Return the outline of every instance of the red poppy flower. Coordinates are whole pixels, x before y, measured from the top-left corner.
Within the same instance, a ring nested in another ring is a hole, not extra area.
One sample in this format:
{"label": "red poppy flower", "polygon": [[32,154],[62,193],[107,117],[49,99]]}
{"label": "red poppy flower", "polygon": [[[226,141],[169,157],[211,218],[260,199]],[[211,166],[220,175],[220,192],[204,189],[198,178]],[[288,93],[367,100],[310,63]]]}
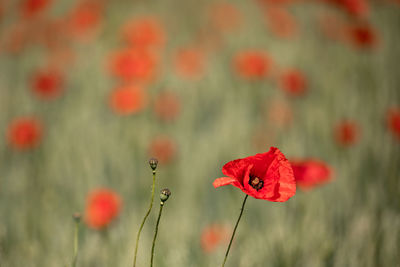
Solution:
{"label": "red poppy flower", "polygon": [[291,69],[293,70],[285,70],[281,76],[281,86],[282,90],[283,90],[290,95],[294,96],[298,96],[302,95],[306,92],[307,88],[307,81],[304,74],[299,70],[295,69]]}
{"label": "red poppy flower", "polygon": [[261,51],[251,50],[247,50],[249,51],[244,51],[240,52],[235,56],[234,61],[234,66],[237,74],[243,78],[251,80],[258,80],[264,78],[269,75],[271,70],[272,60],[267,54]]}
{"label": "red poppy flower", "polygon": [[214,4],[211,8],[210,19],[212,24],[215,28],[221,32],[231,31],[236,29],[240,26],[242,18],[241,14],[237,8],[231,3],[226,2],[224,3],[220,3]]}
{"label": "red poppy flower", "polygon": [[361,25],[348,26],[346,30],[347,34],[347,38],[349,42],[355,46],[357,48],[364,49],[368,49],[375,48],[378,44],[379,40],[378,39],[377,33],[370,25],[364,24],[359,24]]}
{"label": "red poppy flower", "polygon": [[41,142],[42,136],[42,124],[36,118],[30,117],[19,117],[21,118],[14,119],[9,126],[7,135],[8,143],[14,148],[20,150],[26,150],[31,149],[37,146]]}
{"label": "red poppy flower", "polygon": [[175,93],[171,92],[161,92],[156,98],[154,105],[154,110],[157,116],[161,119],[165,121],[168,121],[173,120],[179,115],[180,111],[180,101],[178,97]]}
{"label": "red poppy flower", "polygon": [[103,8],[101,4],[94,1],[84,1],[74,8],[68,18],[68,28],[71,35],[76,38],[80,40],[87,40],[94,37],[94,32],[99,26],[101,19],[102,12],[102,8]]}
{"label": "red poppy flower", "polygon": [[294,17],[290,14],[288,10],[279,6],[271,6],[266,9],[265,16],[266,22],[269,28],[273,33],[282,38],[289,38],[293,37],[297,34],[298,30],[297,24]]}
{"label": "red poppy flower", "polygon": [[130,85],[131,86],[126,86],[118,88],[113,90],[110,96],[109,103],[112,110],[116,113],[120,115],[128,115],[136,113],[142,110],[146,107],[147,103],[147,95],[142,87]]}
{"label": "red poppy flower", "polygon": [[387,125],[388,129],[392,132],[392,134],[400,140],[400,108],[392,108],[388,110],[387,115]]}
{"label": "red poppy flower", "polygon": [[158,18],[150,16],[148,17],[137,18],[129,22],[124,26],[122,31],[123,39],[130,45],[134,47],[147,48],[157,48],[163,46],[165,42],[165,33],[161,23]]}
{"label": "red poppy flower", "polygon": [[109,189],[105,188],[102,188],[91,191],[87,198],[85,216],[85,221],[89,227],[93,228],[98,230],[103,229],[109,225],[112,221],[114,219],[119,215],[121,207],[122,202],[120,196],[116,193]]}
{"label": "red poppy flower", "polygon": [[154,78],[156,63],[156,59],[153,54],[146,50],[142,49],[127,49],[118,51],[111,56],[110,68],[113,75],[126,81],[131,81],[146,82]]}
{"label": "red poppy flower", "polygon": [[360,130],[358,124],[353,121],[350,121],[346,120],[337,124],[335,128],[335,132],[334,132],[337,143],[343,146],[349,146],[353,145],[358,142],[358,141],[360,137]]}
{"label": "red poppy flower", "polygon": [[204,252],[209,253],[213,252],[218,246],[229,242],[230,232],[230,227],[226,226],[226,225],[214,223],[204,228],[201,234],[200,243],[201,241],[201,248],[202,248]]}
{"label": "red poppy flower", "polygon": [[32,90],[35,95],[42,99],[47,100],[51,100],[56,98],[60,96],[63,90],[63,78],[60,72],[54,69],[45,69],[37,71],[33,76],[32,79]]}
{"label": "red poppy flower", "polygon": [[21,11],[23,16],[28,18],[31,17],[38,15],[41,12],[51,4],[52,0],[25,0],[22,2]]}
{"label": "red poppy flower", "polygon": [[222,172],[229,177],[217,178],[213,183],[215,188],[231,184],[240,189],[246,194],[258,199],[262,199],[277,202],[282,202],[286,201],[296,193],[296,184],[292,169],[290,164],[283,154],[276,147],[271,147],[269,151],[265,153],[259,154],[245,158],[236,160],[226,163],[223,167]]}
{"label": "red poppy flower", "polygon": [[158,159],[160,163],[165,164],[169,163],[175,158],[177,150],[176,143],[170,138],[166,136],[157,136],[151,143],[149,149],[149,155]]}
{"label": "red poppy flower", "polygon": [[331,179],[331,174],[332,172],[330,167],[324,162],[319,160],[313,159],[308,159],[304,160],[291,160],[290,162],[292,166],[297,185],[304,190],[309,190],[316,186],[329,182]]}
{"label": "red poppy flower", "polygon": [[205,56],[204,52],[197,48],[184,48],[186,49],[181,49],[177,52],[175,60],[175,64],[176,70],[179,75],[184,78],[191,79],[199,79],[203,76],[204,72],[205,64]]}

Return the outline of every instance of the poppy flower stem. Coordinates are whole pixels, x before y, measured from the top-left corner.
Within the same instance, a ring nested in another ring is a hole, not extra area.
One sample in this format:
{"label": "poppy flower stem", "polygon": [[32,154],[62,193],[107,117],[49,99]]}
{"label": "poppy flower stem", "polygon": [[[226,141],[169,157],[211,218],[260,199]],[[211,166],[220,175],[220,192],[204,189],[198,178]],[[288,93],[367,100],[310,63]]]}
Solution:
{"label": "poppy flower stem", "polygon": [[244,209],[244,207],[248,197],[247,193],[243,201],[239,217],[238,218],[232,234],[227,250],[225,256],[224,260],[222,264],[222,267],[224,267],[230,250],[232,244],[237,228],[242,216]]}
{"label": "poppy flower stem", "polygon": [[134,258],[133,267],[137,266],[136,265],[136,260],[137,256],[138,246],[139,241],[141,232],[144,225],[149,215],[152,208],[154,199],[155,186],[156,172],[154,168],[153,170],[153,182],[152,187],[151,200],[149,208],[142,222],[137,235],[136,242],[135,250],[134,254]]}
{"label": "poppy flower stem", "polygon": [[164,202],[161,202],[160,204],[160,208],[158,217],[155,229],[154,238],[153,238],[151,254],[151,262],[150,266],[152,267],[153,265],[154,251],[155,247],[156,239],[158,232],[158,228],[162,212],[163,206],[164,206]]}
{"label": "poppy flower stem", "polygon": [[79,227],[81,216],[79,213],[75,213],[73,216],[73,218],[75,222],[74,239],[73,254],[72,267],[74,267],[76,266],[78,253],[79,247]]}
{"label": "poppy flower stem", "polygon": [[153,262],[155,245],[158,232],[158,229],[161,216],[163,207],[165,202],[167,201],[171,194],[170,190],[167,188],[165,188],[161,190],[160,195],[160,200],[161,200],[160,204],[160,208],[158,218],[156,224],[154,236],[152,244],[151,257],[151,261],[150,266],[153,267]]}

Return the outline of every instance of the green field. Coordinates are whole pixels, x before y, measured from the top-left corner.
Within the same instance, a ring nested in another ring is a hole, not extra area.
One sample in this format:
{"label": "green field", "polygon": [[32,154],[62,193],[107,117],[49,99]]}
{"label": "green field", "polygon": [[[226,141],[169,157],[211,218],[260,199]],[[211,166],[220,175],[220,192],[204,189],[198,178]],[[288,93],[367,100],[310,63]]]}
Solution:
{"label": "green field", "polygon": [[[104,230],[94,230],[81,223],[77,267],[132,266],[136,234],[149,203],[152,177],[148,159],[153,156],[150,147],[155,137],[164,136],[174,143],[173,155],[165,162],[160,161],[157,171],[156,202],[141,235],[137,266],[150,266],[150,254],[158,207],[158,191],[167,186],[173,193],[164,208],[158,235],[154,266],[192,267],[221,265],[227,245],[225,241],[211,252],[204,252],[200,242],[203,229],[211,224],[224,224],[233,229],[245,193],[232,186],[215,189],[211,183],[222,175],[221,168],[228,161],[268,151],[270,146],[278,147],[288,158],[317,158],[329,164],[334,172],[332,181],[308,191],[299,190],[289,201],[281,203],[249,198],[226,267],[315,267],[319,266],[352,267],[400,267],[400,139],[388,129],[386,119],[388,108],[400,106],[400,4],[388,1],[369,1],[369,14],[358,18],[327,2],[295,2],[283,6],[294,16],[298,34],[288,38],[277,36],[266,24],[262,7],[255,1],[230,1],[240,14],[238,25],[223,33],[214,29],[209,14],[216,1],[150,1],[130,0],[102,1],[100,21],[87,40],[73,39],[64,28],[45,28],[49,23],[66,17],[79,1],[52,1],[41,14],[42,18],[25,18],[20,11],[21,1],[0,1],[3,8],[0,18],[0,267],[38,266],[42,267],[71,266],[73,250],[74,212],[84,212],[88,193],[97,188],[106,187],[118,193],[123,201],[119,216]],[[126,83],[109,73],[110,54],[126,46],[121,39],[121,28],[128,21],[148,14],[158,18],[165,32],[165,43],[156,51],[159,58],[153,78],[142,85],[148,98],[144,109],[128,115],[117,115],[109,106],[110,92]],[[376,31],[378,41],[373,48],[359,48],[346,41],[328,39],[321,30],[320,19],[325,13],[349,24],[368,21]],[[64,76],[63,91],[56,99],[43,100],[32,91],[30,79],[33,73],[53,60],[54,51],[72,51],[65,61],[55,57]],[[269,77],[250,81],[237,75],[232,62],[238,52],[251,49],[265,51],[274,61]],[[31,149],[17,149],[9,140],[9,126],[14,119],[27,116],[40,119],[43,133],[39,143]],[[204,57],[204,71],[195,78],[186,78],[176,72],[174,55],[182,47],[201,47]],[[275,75],[285,68],[301,69],[307,78],[307,89],[303,96],[292,96],[281,90]],[[180,107],[177,116],[170,120],[161,120],[154,110],[155,100],[160,92],[172,92],[179,98]],[[345,119],[357,122],[360,134],[354,145],[339,145],[334,137],[335,124]],[[282,102],[288,110],[290,119],[274,121],[271,108]],[[15,48],[12,30],[17,23],[24,29],[22,47]]]}

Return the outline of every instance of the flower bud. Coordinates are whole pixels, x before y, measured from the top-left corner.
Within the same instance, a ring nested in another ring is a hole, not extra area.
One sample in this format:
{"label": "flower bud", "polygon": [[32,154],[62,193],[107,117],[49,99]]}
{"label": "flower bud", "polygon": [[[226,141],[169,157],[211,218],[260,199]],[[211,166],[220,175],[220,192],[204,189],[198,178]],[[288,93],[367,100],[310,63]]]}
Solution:
{"label": "flower bud", "polygon": [[160,197],[161,202],[163,202],[167,201],[169,197],[171,194],[170,190],[167,188],[165,188],[161,190]]}
{"label": "flower bud", "polygon": [[78,223],[80,222],[82,216],[81,213],[77,212],[75,212],[72,216],[75,222]]}
{"label": "flower bud", "polygon": [[158,163],[158,160],[156,158],[152,158],[149,160],[149,164],[152,170],[155,171],[157,167]]}

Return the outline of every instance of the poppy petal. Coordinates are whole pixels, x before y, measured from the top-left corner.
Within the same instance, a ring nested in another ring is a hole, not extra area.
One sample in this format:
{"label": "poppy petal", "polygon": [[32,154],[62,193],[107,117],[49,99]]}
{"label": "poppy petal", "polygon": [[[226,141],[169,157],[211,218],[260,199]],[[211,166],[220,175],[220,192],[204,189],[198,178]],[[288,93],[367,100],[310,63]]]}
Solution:
{"label": "poppy petal", "polygon": [[266,176],[269,177],[268,180],[264,180],[264,187],[270,189],[265,191],[267,192],[265,198],[271,201],[282,202],[286,201],[293,196],[296,192],[296,184],[292,168],[289,162],[281,152],[278,150],[274,153],[276,153],[276,157],[270,165],[267,172]]}
{"label": "poppy petal", "polygon": [[218,178],[213,182],[213,186],[216,188],[222,186],[229,185],[231,184],[240,188],[242,188],[241,184],[239,182],[236,178],[228,177],[220,177],[222,178]]}
{"label": "poppy petal", "polygon": [[239,159],[228,162],[224,165],[222,169],[222,173],[227,176],[231,177],[235,177],[240,183],[241,184],[243,183],[243,179],[244,175],[249,163],[247,159]]}

